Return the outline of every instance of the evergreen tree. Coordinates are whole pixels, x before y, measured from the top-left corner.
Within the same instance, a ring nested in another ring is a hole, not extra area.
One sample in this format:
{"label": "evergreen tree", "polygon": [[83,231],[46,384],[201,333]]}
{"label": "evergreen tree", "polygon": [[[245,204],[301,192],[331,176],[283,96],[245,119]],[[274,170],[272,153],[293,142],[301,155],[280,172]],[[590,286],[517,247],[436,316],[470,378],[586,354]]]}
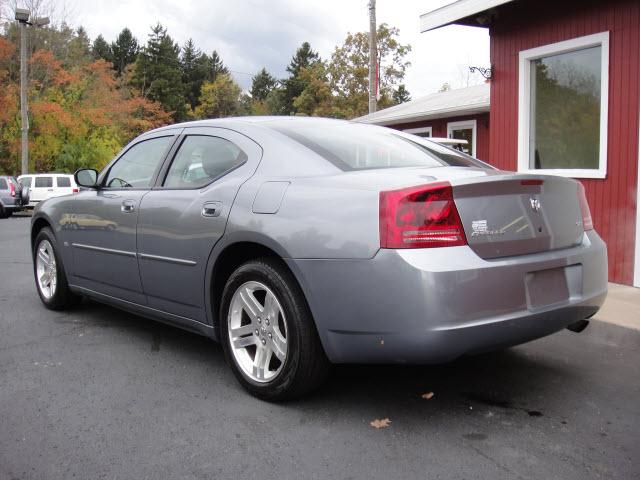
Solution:
{"label": "evergreen tree", "polygon": [[113,53],[110,45],[109,45],[101,34],[94,40],[91,50],[94,58],[97,59],[103,59],[109,62],[113,62]]}
{"label": "evergreen tree", "polygon": [[198,99],[200,95],[202,85],[207,79],[210,66],[210,60],[207,55],[202,53],[190,38],[182,49],[181,63],[182,75],[182,80],[185,87],[185,97],[193,110],[199,103]]}
{"label": "evergreen tree", "polygon": [[295,99],[303,92],[306,87],[306,82],[300,78],[300,74],[301,70],[311,67],[320,62],[319,54],[313,50],[308,42],[304,42],[297,50],[286,70],[290,73],[290,77],[284,81],[284,108],[288,114],[292,114],[296,112],[294,105]]}
{"label": "evergreen tree", "polygon": [[392,99],[394,104],[399,104],[404,103],[411,100],[411,97],[409,92],[406,88],[404,84],[400,84],[398,88],[394,91],[392,95]]}
{"label": "evergreen tree", "polygon": [[167,29],[158,23],[153,29],[146,46],[137,58],[132,83],[141,90],[143,97],[159,102],[167,111],[171,112],[175,121],[182,121],[186,116],[186,109],[180,59],[180,48],[167,33]]}
{"label": "evergreen tree", "polygon": [[90,40],[86,31],[83,27],[79,27],[75,32],[75,34],[68,43],[68,48],[63,62],[65,66],[72,66],[84,63],[88,61],[92,58]]}
{"label": "evergreen tree", "polygon": [[210,58],[210,71],[209,82],[215,82],[219,74],[228,75],[230,72],[224,64],[221,58],[215,49]]}
{"label": "evergreen tree", "polygon": [[273,90],[277,83],[277,81],[274,77],[269,74],[265,68],[263,68],[258,74],[254,76],[252,80],[251,95],[254,100],[264,101],[269,93]]}
{"label": "evergreen tree", "polygon": [[139,51],[139,46],[137,41],[130,30],[128,28],[124,28],[117,37],[116,41],[111,44],[111,48],[114,67],[119,77],[123,72],[126,66],[135,62]]}

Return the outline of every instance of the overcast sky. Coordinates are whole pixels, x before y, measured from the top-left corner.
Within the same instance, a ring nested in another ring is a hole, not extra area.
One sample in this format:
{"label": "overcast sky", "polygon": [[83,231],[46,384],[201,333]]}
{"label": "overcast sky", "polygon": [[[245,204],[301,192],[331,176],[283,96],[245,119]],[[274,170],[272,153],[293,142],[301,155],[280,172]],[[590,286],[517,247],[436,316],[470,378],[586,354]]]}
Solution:
{"label": "overcast sky", "polygon": [[[285,69],[297,47],[304,41],[308,41],[325,59],[329,57],[335,46],[343,41],[348,32],[364,31],[368,29],[368,17],[367,0],[130,0],[68,0],[71,23],[84,26],[93,40],[100,33],[111,42],[122,28],[129,27],[141,43],[146,42],[151,25],[159,22],[166,26],[173,39],[182,45],[191,36],[198,47],[209,54],[216,49],[241,85],[246,89],[250,84],[250,76],[239,72],[253,74],[265,65],[269,72],[278,77],[286,76]],[[489,39],[486,29],[467,27],[451,26],[427,33],[419,33],[419,15],[451,2],[451,0],[377,0],[377,21],[400,28],[400,42],[413,46],[409,56],[412,66],[408,69],[405,82],[413,98],[437,91],[443,83],[448,82],[454,87],[466,86],[468,65],[489,66]]]}

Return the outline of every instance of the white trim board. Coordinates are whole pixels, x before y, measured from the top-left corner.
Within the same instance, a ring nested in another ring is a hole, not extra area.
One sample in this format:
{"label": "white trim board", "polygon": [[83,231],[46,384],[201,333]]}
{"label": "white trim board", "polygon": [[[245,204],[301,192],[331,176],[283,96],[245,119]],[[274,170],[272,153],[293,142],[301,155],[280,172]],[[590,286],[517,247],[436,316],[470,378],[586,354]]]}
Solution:
{"label": "white trim board", "polygon": [[403,132],[413,134],[425,133],[427,132],[429,133],[429,137],[433,137],[432,126],[426,126],[428,127],[411,128],[407,129],[403,129]]}
{"label": "white trim board", "polygon": [[447,137],[452,138],[452,134],[453,130],[472,129],[472,142],[470,155],[474,157],[476,156],[477,148],[476,150],[477,142],[477,122],[476,118],[471,120],[466,120],[450,122],[447,123]]}
{"label": "white trim board", "polygon": [[[518,110],[518,171],[528,173],[543,173],[575,178],[591,178],[602,179],[606,178],[607,163],[608,94],[609,66],[609,31],[559,42],[519,52],[519,87]],[[531,61],[547,56],[579,50],[595,46],[601,46],[601,88],[600,121],[599,169],[529,169],[530,101],[530,69]]]}
{"label": "white trim board", "polygon": [[420,33],[424,32],[448,25],[457,21],[513,1],[514,0],[458,0],[458,1],[421,15],[420,18]]}
{"label": "white trim board", "polygon": [[637,162],[638,166],[636,196],[636,223],[635,238],[634,271],[633,286],[640,287],[640,205],[637,203],[640,198],[640,107],[639,109],[638,116],[639,120],[638,139],[638,150],[637,148],[638,155]]}

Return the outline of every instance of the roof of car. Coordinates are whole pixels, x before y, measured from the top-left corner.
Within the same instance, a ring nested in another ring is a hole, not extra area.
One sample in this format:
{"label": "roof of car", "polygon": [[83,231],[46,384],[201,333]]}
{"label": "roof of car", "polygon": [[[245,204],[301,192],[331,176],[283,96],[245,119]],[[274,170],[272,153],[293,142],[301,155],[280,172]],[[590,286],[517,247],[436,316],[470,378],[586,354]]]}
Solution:
{"label": "roof of car", "polygon": [[232,117],[212,119],[208,119],[192,121],[169,125],[158,128],[145,133],[157,132],[170,129],[178,128],[203,126],[218,127],[226,127],[242,125],[261,124],[272,122],[315,122],[319,123],[332,122],[352,123],[346,120],[318,117],[294,116],[244,116],[242,117]]}

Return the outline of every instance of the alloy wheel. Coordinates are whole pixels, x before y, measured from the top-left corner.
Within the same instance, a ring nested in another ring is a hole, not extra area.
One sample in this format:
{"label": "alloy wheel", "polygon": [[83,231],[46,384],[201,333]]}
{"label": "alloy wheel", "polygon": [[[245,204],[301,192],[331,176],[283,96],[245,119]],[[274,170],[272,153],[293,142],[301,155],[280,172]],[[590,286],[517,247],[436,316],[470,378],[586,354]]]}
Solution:
{"label": "alloy wheel", "polygon": [[262,283],[255,281],[249,281],[239,286],[232,297],[227,320],[230,346],[235,360],[245,375],[254,381],[261,383],[271,381],[279,374],[285,363],[287,355],[287,328],[286,319],[281,305],[273,291]]}
{"label": "alloy wheel", "polygon": [[48,240],[42,240],[37,247],[36,256],[36,272],[38,287],[41,293],[45,299],[49,300],[55,295],[57,283],[57,267],[52,245]]}

